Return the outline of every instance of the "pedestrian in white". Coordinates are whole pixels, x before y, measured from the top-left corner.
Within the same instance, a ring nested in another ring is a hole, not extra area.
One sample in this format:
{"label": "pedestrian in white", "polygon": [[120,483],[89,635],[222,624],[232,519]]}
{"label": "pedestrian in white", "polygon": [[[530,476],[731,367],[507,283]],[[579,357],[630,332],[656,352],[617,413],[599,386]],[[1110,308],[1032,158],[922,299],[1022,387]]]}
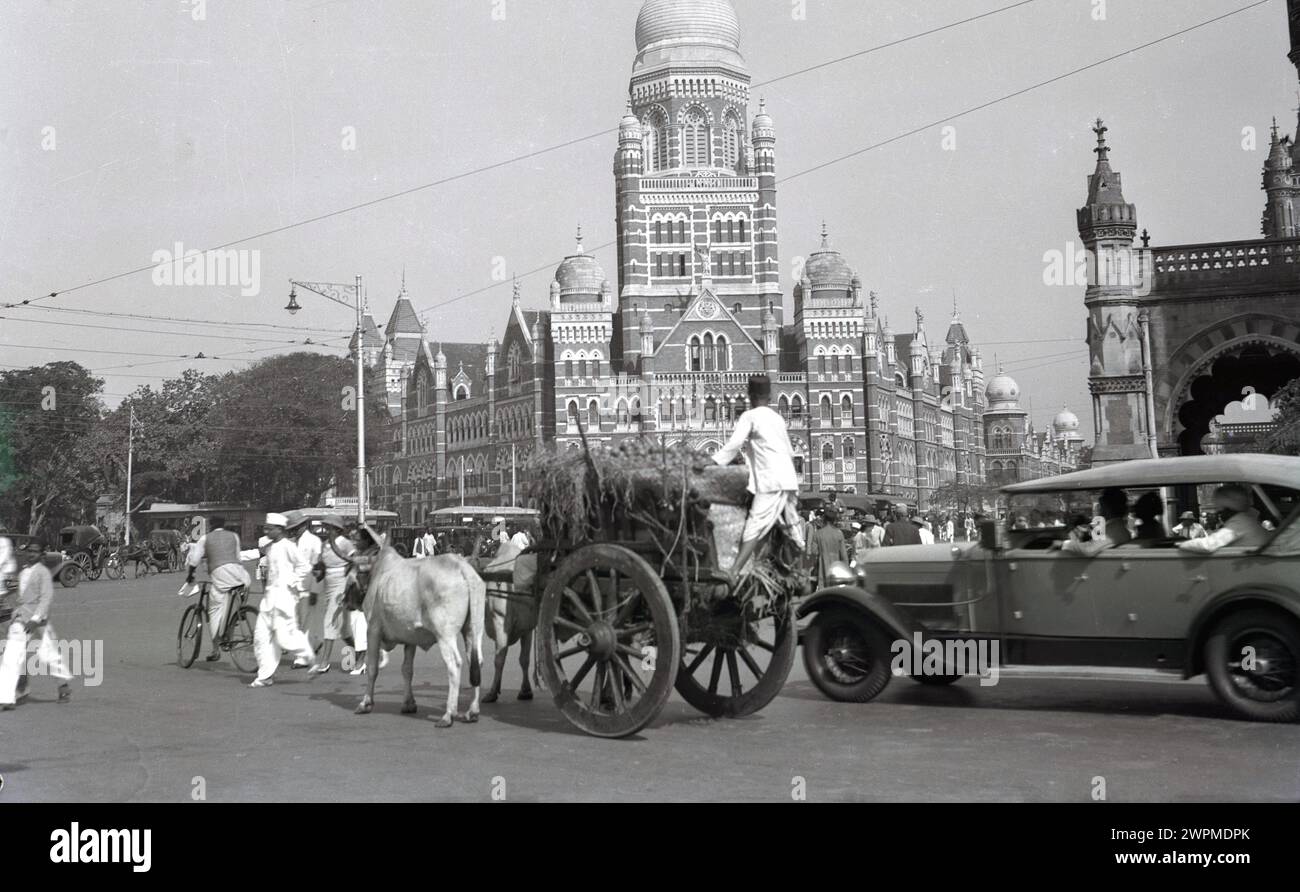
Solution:
{"label": "pedestrian in white", "polygon": [[[266,549],[267,575],[256,627],[254,644],[258,663],[258,676],[249,686],[259,688],[271,685],[280,662],[282,649],[295,656],[294,668],[310,666],[314,655],[306,635],[297,624],[295,615],[298,598],[306,587],[311,568],[303,559],[295,543],[284,535],[289,521],[284,515],[272,513],[267,515],[265,525],[270,544]],[[259,555],[258,549],[242,552],[241,558],[251,560]]]}
{"label": "pedestrian in white", "polygon": [[341,636],[344,613],[343,599],[347,583],[347,570],[356,549],[343,533],[344,527],[343,519],[335,514],[324,518],[321,523],[326,533],[326,539],[321,554],[321,562],[324,567],[323,590],[321,594],[323,639],[315,664],[310,670],[312,674],[324,674],[330,670],[330,662],[334,644]]}
{"label": "pedestrian in white", "polygon": [[430,557],[434,556],[438,553],[437,542],[431,525],[427,525],[423,534],[416,539],[413,548],[413,556],[418,557]]}
{"label": "pedestrian in white", "polygon": [[241,546],[238,534],[225,529],[225,519],[215,515],[210,522],[209,531],[189,549],[186,560],[189,567],[186,583],[192,583],[199,563],[206,562],[212,590],[209,595],[208,618],[212,649],[206,660],[212,662],[220,659],[220,651],[231,590],[240,587],[249,587],[251,583],[248,573],[240,561]]}
{"label": "pedestrian in white", "polygon": [[514,532],[509,541],[513,545],[517,547],[521,552],[532,546],[531,538],[527,531],[521,526],[514,527]]}
{"label": "pedestrian in white", "polygon": [[29,640],[34,635],[40,636],[36,653],[38,664],[44,666],[47,674],[59,680],[58,698],[61,703],[69,700],[71,674],[65,664],[48,620],[53,593],[53,580],[50,571],[43,562],[44,548],[33,542],[21,553],[28,566],[19,575],[19,597],[8,632],[5,649],[0,661],[0,709],[12,710],[19,698],[17,685],[25,667]]}
{"label": "pedestrian in white", "polygon": [[314,610],[318,603],[321,590],[321,582],[318,576],[319,571],[317,566],[321,558],[323,544],[321,539],[311,531],[309,519],[300,511],[289,511],[284,514],[290,523],[286,533],[296,544],[303,559],[311,570],[305,585],[300,593],[295,615],[298,625],[310,639]]}

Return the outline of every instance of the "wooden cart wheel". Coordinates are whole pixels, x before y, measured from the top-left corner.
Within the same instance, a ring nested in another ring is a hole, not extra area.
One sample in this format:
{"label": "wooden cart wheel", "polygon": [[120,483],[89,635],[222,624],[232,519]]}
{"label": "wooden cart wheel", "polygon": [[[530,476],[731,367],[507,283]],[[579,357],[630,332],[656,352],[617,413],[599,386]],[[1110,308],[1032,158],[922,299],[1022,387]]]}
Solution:
{"label": "wooden cart wheel", "polygon": [[584,546],[563,560],[550,577],[541,601],[538,623],[542,670],[559,709],[573,725],[594,736],[610,738],[626,737],[646,727],[659,713],[671,694],[680,657],[680,641],[675,609],[662,580],[644,559],[624,547],[603,543]]}
{"label": "wooden cart wheel", "polygon": [[710,608],[696,607],[688,615],[687,641],[683,648],[682,662],[677,674],[676,689],[687,702],[704,713],[716,717],[739,717],[755,713],[771,702],[784,686],[793,665],[799,637],[788,605],[780,615],[757,620],[744,616],[741,607],[733,601],[720,601]]}

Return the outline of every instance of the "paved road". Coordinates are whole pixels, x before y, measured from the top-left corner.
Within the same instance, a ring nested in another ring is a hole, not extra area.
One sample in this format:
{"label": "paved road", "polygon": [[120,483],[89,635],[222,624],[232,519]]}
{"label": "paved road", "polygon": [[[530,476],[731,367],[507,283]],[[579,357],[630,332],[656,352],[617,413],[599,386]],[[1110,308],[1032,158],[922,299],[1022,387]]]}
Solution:
{"label": "paved road", "polygon": [[175,631],[184,602],[176,597],[180,573],[138,581],[85,583],[73,590],[57,589],[52,621],[63,639],[103,639],[105,665],[99,687],[76,682],[73,702],[57,705],[51,679],[34,679],[32,700],[14,712],[0,713],[0,800],[187,801],[201,776],[208,801],[289,800],[489,800],[495,788],[511,800],[790,800],[795,778],[804,778],[809,801],[1088,801],[1093,777],[1104,776],[1109,800],[1300,800],[1300,727],[1251,724],[1230,719],[1202,682],[1074,681],[1004,677],[997,687],[981,688],[974,679],[936,690],[897,679],[877,702],[862,706],[823,700],[798,665],[782,695],[760,714],[743,720],[709,720],[675,698],[658,721],[636,738],[617,742],[593,739],[571,729],[543,695],[530,704],[514,701],[520,673],[512,655],[503,703],[486,707],[481,723],[440,732],[428,718],[444,704],[443,672],[435,653],[417,657],[418,717],[400,716],[401,682],[396,662],[380,678],[376,712],[364,718],[353,715],[362,680],[335,673],[315,680],[284,668],[275,687],[250,691],[228,661],[182,670],[175,665]]}

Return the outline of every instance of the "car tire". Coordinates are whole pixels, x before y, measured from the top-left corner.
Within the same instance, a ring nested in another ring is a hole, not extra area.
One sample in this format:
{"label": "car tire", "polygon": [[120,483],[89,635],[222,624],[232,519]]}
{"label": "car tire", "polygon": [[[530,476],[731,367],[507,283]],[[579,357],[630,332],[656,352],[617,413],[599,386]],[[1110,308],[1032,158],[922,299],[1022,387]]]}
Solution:
{"label": "car tire", "polygon": [[[1272,722],[1293,722],[1300,716],[1300,623],[1279,611],[1264,609],[1248,609],[1231,614],[1217,624],[1206,641],[1204,652],[1206,671],[1210,686],[1221,701],[1239,715],[1250,720]],[[1251,671],[1243,667],[1243,655],[1247,647],[1252,647],[1257,669]]]}
{"label": "car tire", "polygon": [[861,610],[849,607],[832,607],[819,612],[803,634],[803,657],[806,671],[813,684],[828,698],[842,702],[869,702],[883,691],[891,679],[891,638],[878,623]]}
{"label": "car tire", "polygon": [[67,563],[59,573],[59,580],[62,586],[66,588],[75,588],[81,580],[84,574],[80,566],[75,563]]}

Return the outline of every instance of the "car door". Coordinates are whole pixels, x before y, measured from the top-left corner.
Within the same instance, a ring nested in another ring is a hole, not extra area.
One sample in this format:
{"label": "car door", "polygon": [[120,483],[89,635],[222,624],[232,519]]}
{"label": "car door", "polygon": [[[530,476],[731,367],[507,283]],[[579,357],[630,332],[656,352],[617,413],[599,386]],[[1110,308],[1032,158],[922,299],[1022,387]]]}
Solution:
{"label": "car door", "polygon": [[1091,559],[1054,550],[1012,548],[1003,551],[996,559],[997,590],[1001,600],[1000,623],[1008,663],[1073,665],[1079,661],[1085,643],[1095,639],[1097,632],[1093,600],[1089,588]]}
{"label": "car door", "polygon": [[1226,556],[1189,553],[1175,547],[1145,548],[1123,545],[1099,553],[1089,569],[1088,592],[1096,607],[1100,651],[1105,651],[1107,664],[1159,669],[1181,669],[1185,655],[1183,643],[1192,621],[1217,589],[1213,580],[1219,575],[1215,567]]}

